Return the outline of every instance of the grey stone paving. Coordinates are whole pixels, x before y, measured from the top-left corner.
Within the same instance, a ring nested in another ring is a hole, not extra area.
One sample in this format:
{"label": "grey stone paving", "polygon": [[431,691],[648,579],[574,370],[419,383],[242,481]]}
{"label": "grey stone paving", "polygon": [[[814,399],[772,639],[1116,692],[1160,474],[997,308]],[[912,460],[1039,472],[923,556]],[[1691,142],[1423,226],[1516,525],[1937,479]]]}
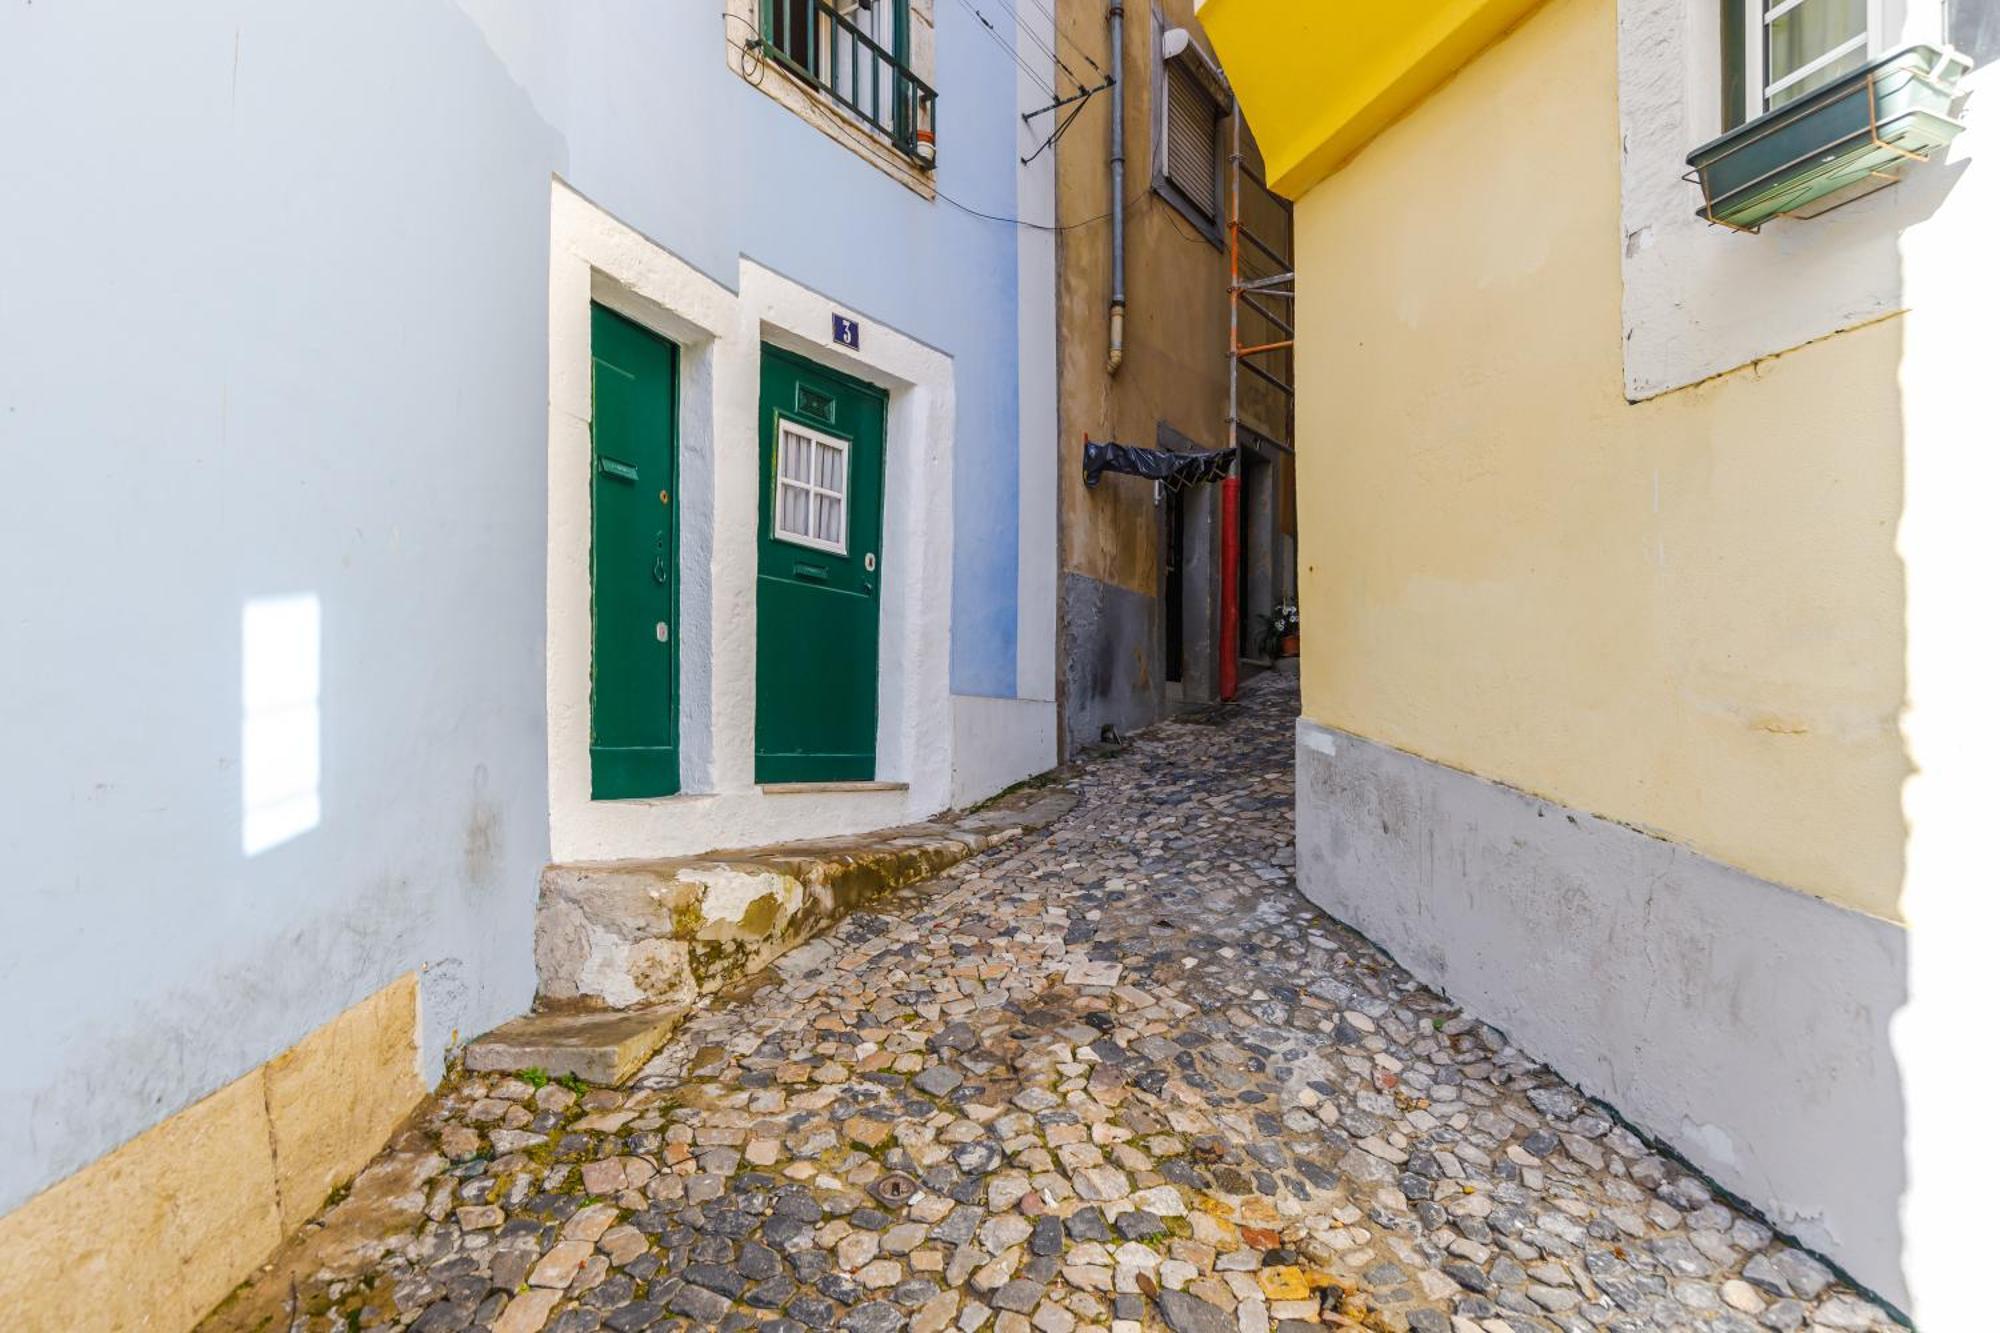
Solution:
{"label": "grey stone paving", "polygon": [[1542,1330],[1848,1330],[1892,1327],[1882,1313],[1519,1051],[1297,896],[1291,882],[1291,724],[1297,697],[1285,679],[1265,676],[1213,721],[1165,724],[1069,778],[1081,804],[1047,834],[990,851],[897,896],[784,959],[758,986],[710,1002],[623,1093],[469,1077],[445,1088],[425,1123],[391,1154],[428,1192],[409,1196],[414,1232],[340,1250],[366,1257],[300,1283],[280,1321],[311,1329],[407,1325],[422,1330],[846,1329],[1252,1333],[1325,1327],[1446,1333]]}

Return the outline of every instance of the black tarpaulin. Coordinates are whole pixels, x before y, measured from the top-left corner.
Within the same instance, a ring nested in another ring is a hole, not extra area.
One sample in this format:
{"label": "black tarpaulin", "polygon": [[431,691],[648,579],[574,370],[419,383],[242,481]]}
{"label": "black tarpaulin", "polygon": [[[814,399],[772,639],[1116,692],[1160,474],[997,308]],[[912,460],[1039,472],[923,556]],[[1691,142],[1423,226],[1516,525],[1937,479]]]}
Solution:
{"label": "black tarpaulin", "polygon": [[1182,452],[1126,445],[1115,442],[1096,442],[1085,440],[1083,466],[1087,486],[1095,486],[1104,472],[1113,471],[1178,485],[1189,485],[1220,480],[1227,476],[1236,455],[1236,449]]}

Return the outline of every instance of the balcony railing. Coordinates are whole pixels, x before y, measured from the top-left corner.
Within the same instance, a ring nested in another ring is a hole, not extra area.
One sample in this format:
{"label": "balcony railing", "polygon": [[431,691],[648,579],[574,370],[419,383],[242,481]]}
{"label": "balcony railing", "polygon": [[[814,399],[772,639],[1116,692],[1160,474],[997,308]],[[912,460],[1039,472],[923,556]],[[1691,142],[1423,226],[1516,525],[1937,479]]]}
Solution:
{"label": "balcony railing", "polygon": [[[828,0],[762,0],[763,43],[768,53],[830,96],[842,109],[924,167],[934,166],[933,118],[936,93],[913,73],[900,53],[883,45]],[[897,4],[898,26],[907,32],[907,19],[897,0],[872,0],[877,5]],[[845,9],[856,10],[859,0],[846,0]],[[899,35],[896,45],[905,46],[908,37]]]}

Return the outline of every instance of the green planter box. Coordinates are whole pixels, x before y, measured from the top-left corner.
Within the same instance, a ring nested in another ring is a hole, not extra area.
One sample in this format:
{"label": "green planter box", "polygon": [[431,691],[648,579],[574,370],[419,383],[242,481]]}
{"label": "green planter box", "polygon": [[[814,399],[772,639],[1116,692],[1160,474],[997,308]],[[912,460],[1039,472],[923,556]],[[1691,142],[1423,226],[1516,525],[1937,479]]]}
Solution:
{"label": "green planter box", "polygon": [[1862,180],[1915,160],[1925,160],[1948,143],[1963,127],[1949,115],[1959,82],[1971,63],[1956,51],[1919,43],[1899,49],[1793,103],[1766,114],[1695,150],[1687,160],[1706,200],[1697,214],[1709,221],[1741,229],[1753,229]]}

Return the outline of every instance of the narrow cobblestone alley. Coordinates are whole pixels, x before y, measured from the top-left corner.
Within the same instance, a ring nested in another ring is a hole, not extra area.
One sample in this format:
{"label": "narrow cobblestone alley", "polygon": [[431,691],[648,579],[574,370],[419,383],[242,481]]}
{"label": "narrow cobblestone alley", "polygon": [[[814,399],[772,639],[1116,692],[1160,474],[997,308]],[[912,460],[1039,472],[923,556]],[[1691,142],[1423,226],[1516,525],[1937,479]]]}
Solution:
{"label": "narrow cobblestone alley", "polygon": [[739,991],[702,1008],[627,1090],[584,1090],[514,1079],[458,1078],[279,1266],[210,1321],[212,1327],[487,1329],[673,1329],[1038,1330],[1171,1328],[1186,1333],[1337,1327],[1460,1333],[1577,1330],[1888,1328],[1881,1312],[1556,1078],[1297,896],[1290,879],[1293,685],[1272,675],[1212,719],[1164,724],[1067,776],[1080,805],[1052,829],[990,851],[848,920]]}

